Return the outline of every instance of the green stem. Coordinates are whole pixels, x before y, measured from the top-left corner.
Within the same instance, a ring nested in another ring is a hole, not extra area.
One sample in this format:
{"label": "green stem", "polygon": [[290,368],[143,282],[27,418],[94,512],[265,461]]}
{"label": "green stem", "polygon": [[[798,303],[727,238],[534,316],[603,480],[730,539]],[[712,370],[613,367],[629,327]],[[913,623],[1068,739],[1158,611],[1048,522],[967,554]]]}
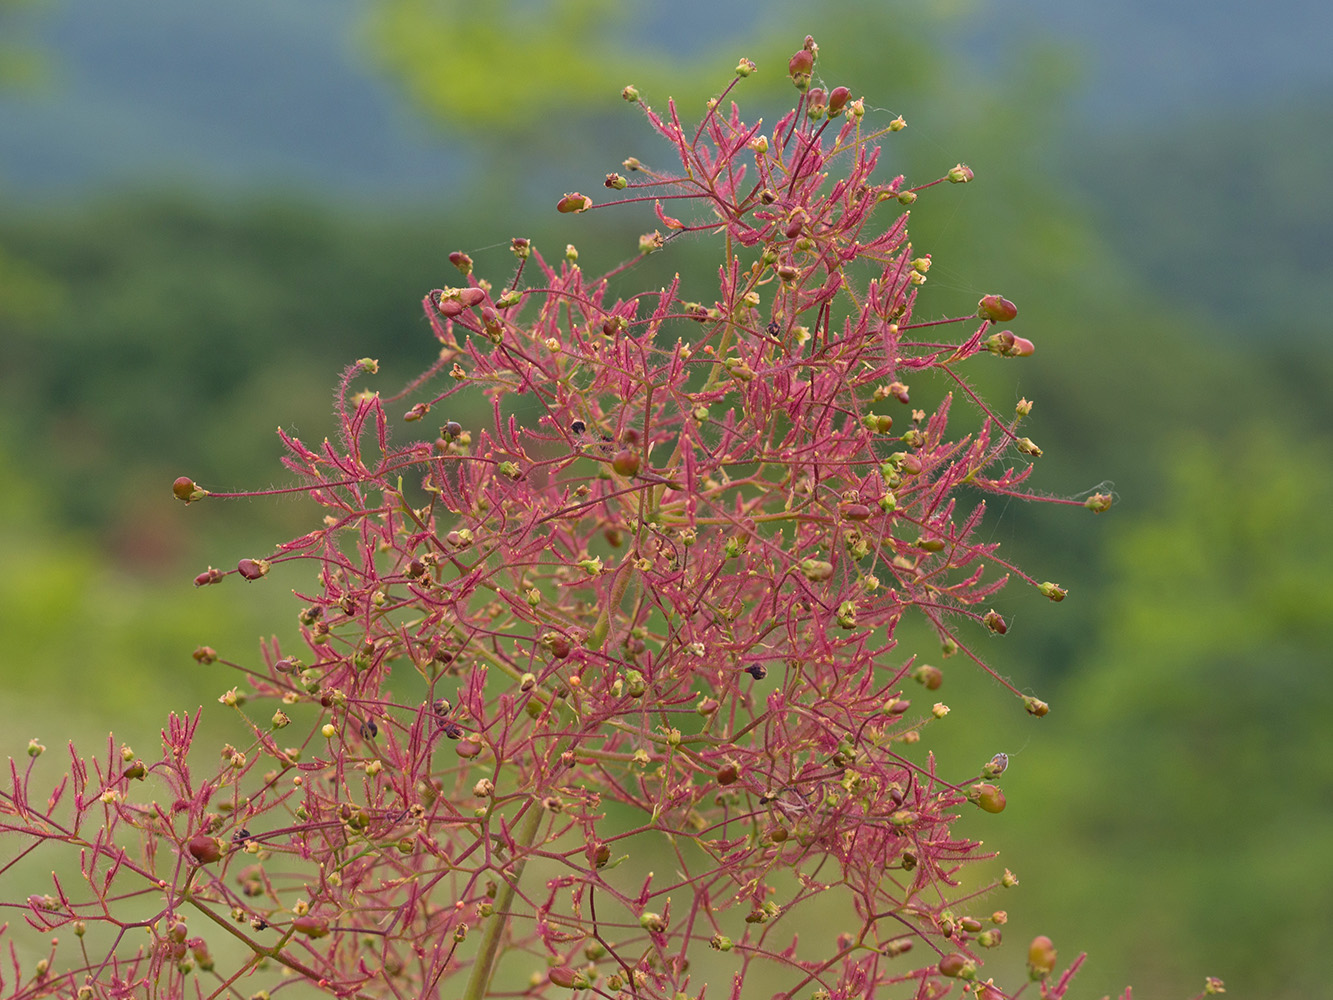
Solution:
{"label": "green stem", "polygon": [[[495,909],[483,935],[479,951],[461,1000],[485,1000],[494,966],[509,919],[515,893],[526,862],[526,853],[520,853],[512,867],[512,876],[506,880],[495,901]],[[534,799],[515,833],[515,842],[522,849],[529,848],[535,840],[543,814],[542,806]]]}
{"label": "green stem", "polygon": [[618,610],[635,569],[630,564],[637,555],[637,550],[627,554],[616,571],[616,575],[611,584],[611,593],[596,622],[585,641],[586,648],[595,651],[601,648],[609,633],[612,614]]}

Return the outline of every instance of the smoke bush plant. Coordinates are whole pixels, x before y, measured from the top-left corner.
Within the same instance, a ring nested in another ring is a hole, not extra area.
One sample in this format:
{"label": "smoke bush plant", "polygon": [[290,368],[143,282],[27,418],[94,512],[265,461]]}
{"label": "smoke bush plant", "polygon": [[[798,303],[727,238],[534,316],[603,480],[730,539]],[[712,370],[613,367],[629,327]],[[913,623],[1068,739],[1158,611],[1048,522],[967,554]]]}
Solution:
{"label": "smoke bush plant", "polygon": [[[262,667],[244,668],[201,646],[195,659],[237,669],[246,683],[220,698],[239,722],[237,745],[197,746],[198,717],[171,717],[154,763],[110,741],[104,758],[83,761],[71,747],[69,773],[49,795],[33,792],[32,770],[13,765],[0,820],[22,845],[6,871],[53,841],[77,852],[80,889],[60,874],[21,904],[31,927],[56,934],[40,962],[11,951],[6,997],[265,996],[296,985],[339,997],[754,997],[939,997],[955,983],[986,999],[1016,995],[980,975],[981,955],[1001,942],[1004,914],[981,902],[1013,875],[962,887],[959,870],[988,855],[950,829],[962,809],[1002,810],[1002,754],[977,773],[944,773],[916,743],[947,707],[933,701],[943,672],[894,651],[896,626],[911,608],[928,618],[946,648],[978,663],[966,636],[1007,630],[989,599],[1014,575],[1058,602],[1065,591],[1024,574],[976,537],[985,493],[1020,498],[1038,448],[1017,430],[1031,403],[1006,418],[989,409],[958,372],[964,361],[1030,355],[1032,342],[994,327],[1016,316],[1010,301],[987,294],[975,314],[931,322],[913,318],[931,258],[912,252],[903,208],[929,187],[973,179],[961,163],[927,185],[874,179],[880,140],[905,124],[867,131],[861,100],[810,86],[817,48],[809,38],[788,66],[800,99],[769,133],[743,122],[727,95],[755,67],[747,60],[696,129],[643,107],[649,123],[679,154],[679,172],[661,174],[632,159],[605,184],[628,202],[651,201],[662,229],[642,237],[643,254],[688,231],[725,243],[716,294],[689,302],[677,286],[612,300],[627,265],[597,279],[583,274],[572,246],[557,263],[515,238],[516,271],[500,285],[480,276],[464,253],[450,255],[464,281],[425,297],[440,359],[403,392],[430,397],[405,410],[409,423],[483,395],[491,416],[479,427],[451,419],[426,441],[392,443],[386,399],[351,387],[375,362],[349,366],[338,389],[339,440],[312,447],[283,432],[287,466],[325,513],[317,528],[226,573],[210,568],[195,583],[262,579],[277,562],[305,560],[318,582],[302,601],[300,654],[265,645]],[[933,371],[979,416],[970,433],[950,432],[951,394],[928,415],[910,405],[910,381]],[[1028,960],[1043,997],[1064,995],[1049,940],[1038,938]],[[184,477],[173,488],[186,503],[211,495]],[[991,672],[1039,717],[1048,707]],[[1054,501],[1104,511],[1109,496]],[[570,193],[558,208],[583,212],[593,201]]]}

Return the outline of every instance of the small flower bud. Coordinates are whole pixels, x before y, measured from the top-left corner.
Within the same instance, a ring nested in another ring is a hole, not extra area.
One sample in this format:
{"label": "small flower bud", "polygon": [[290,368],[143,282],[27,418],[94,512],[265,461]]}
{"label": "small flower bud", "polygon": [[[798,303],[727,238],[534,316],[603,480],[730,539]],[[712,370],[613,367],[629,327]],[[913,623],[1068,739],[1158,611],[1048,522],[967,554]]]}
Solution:
{"label": "small flower bud", "polygon": [[571,989],[582,989],[586,987],[586,978],[579,971],[567,966],[559,966],[548,970],[547,977],[552,984],[559,987]]}
{"label": "small flower bud", "polygon": [[458,251],[453,251],[448,255],[448,259],[452,265],[456,267],[464,276],[471,274],[473,267],[473,261],[471,257],[465,253]]}
{"label": "small flower bud", "polygon": [[580,213],[591,208],[593,204],[591,199],[579,193],[566,193],[557,204],[557,210],[564,214]]}
{"label": "small flower bud", "polygon": [[651,932],[660,933],[666,930],[667,923],[661,915],[654,912],[644,912],[639,919],[639,923],[642,928]]}
{"label": "small flower bud", "polygon": [[566,659],[572,651],[572,645],[568,637],[560,633],[552,632],[547,632],[542,637],[541,641],[544,647],[548,649],[556,659]]}
{"label": "small flower bud", "polygon": [[830,91],[827,103],[827,114],[831,118],[840,116],[850,99],[850,90],[844,86],[839,86]]}
{"label": "small flower bud", "polygon": [[712,949],[723,952],[730,951],[734,947],[732,939],[724,935],[719,934],[713,936],[710,940],[709,944]]}
{"label": "small flower bud", "polygon": [[628,85],[623,88],[621,96],[625,100],[630,103],[637,103],[640,99],[640,92],[632,85]]}
{"label": "small flower bud", "polygon": [[292,922],[292,928],[298,933],[310,938],[321,938],[327,936],[330,932],[326,921],[307,914],[295,918]]}
{"label": "small flower bud", "polygon": [[752,368],[740,358],[731,357],[724,360],[724,365],[729,375],[741,382],[750,382],[755,378],[756,374]]}
{"label": "small flower bud", "polygon": [[222,846],[217,839],[202,832],[193,836],[186,846],[190,854],[199,864],[206,864],[217,861],[222,855]]}
{"label": "small flower bud", "polygon": [[269,571],[270,565],[267,560],[245,558],[238,561],[237,572],[248,581],[254,581],[266,575]]}
{"label": "small flower bud", "polygon": [[1012,302],[997,294],[989,294],[982,297],[979,301],[977,315],[981,318],[996,322],[1010,322],[1019,314],[1017,308]]}
{"label": "small flower bud", "polygon": [[851,521],[863,521],[868,520],[871,515],[870,508],[864,504],[853,502],[847,502],[840,504],[839,510],[843,517]]}
{"label": "small flower bud", "polygon": [[1049,705],[1045,702],[1032,696],[1024,696],[1023,700],[1025,706],[1025,710],[1030,714],[1037,717],[1045,716],[1049,711]]}
{"label": "small flower bud", "polygon": [[1085,500],[1083,505],[1094,513],[1102,513],[1111,508],[1112,502],[1112,498],[1109,494],[1096,493]]}
{"label": "small flower bud", "polygon": [[984,345],[988,352],[1004,357],[1029,357],[1035,352],[1035,347],[1031,341],[1025,338],[1018,337],[1008,330],[1003,330],[987,338]]}
{"label": "small flower bud", "polygon": [[813,582],[818,582],[830,579],[833,575],[834,569],[832,563],[823,560],[807,559],[800,564],[800,571],[807,579]]}
{"label": "small flower bud", "polygon": [[946,977],[969,979],[975,978],[976,965],[960,953],[950,953],[941,958],[938,964],[939,972]]}
{"label": "small flower bud", "polygon": [[968,799],[985,811],[992,813],[998,813],[1004,810],[1007,802],[1002,791],[998,786],[988,783],[979,783],[972,786],[968,791],[967,795]]}
{"label": "small flower bud", "polygon": [[1029,438],[1024,437],[1018,439],[1015,444],[1019,452],[1034,457],[1040,457],[1043,453],[1042,449],[1038,446]]}
{"label": "small flower bud", "polygon": [[938,667],[922,664],[913,670],[912,677],[927,689],[932,691],[937,690],[941,687],[943,678],[942,672]]}
{"label": "small flower bud", "polygon": [[29,740],[27,751],[29,757],[34,759],[42,755],[47,748],[35,738]]}
{"label": "small flower bud", "polygon": [[629,477],[636,476],[640,468],[641,460],[640,453],[632,449],[621,449],[612,460],[612,468],[618,474]]}
{"label": "small flower bud", "polygon": [[1067,595],[1067,589],[1048,581],[1038,585],[1039,592],[1054,602],[1061,602]]}
{"label": "small flower bud", "polygon": [[966,183],[970,181],[974,178],[974,172],[966,165],[960,163],[948,171],[947,178],[951,183]]}
{"label": "small flower bud", "polygon": [[1057,959],[1057,952],[1050,938],[1044,935],[1039,935],[1033,939],[1029,947],[1028,958],[1028,964],[1030,979],[1036,981],[1044,979],[1054,970]]}
{"label": "small flower bud", "polygon": [[201,499],[209,495],[208,491],[204,490],[187,477],[179,477],[173,483],[172,490],[175,497],[187,504]]}
{"label": "small flower bud", "polygon": [[817,119],[824,116],[826,109],[826,97],[822,88],[810,88],[807,93],[807,116],[813,119]]}
{"label": "small flower bud", "polygon": [[813,53],[806,49],[800,49],[789,60],[789,75],[798,90],[803,92],[808,89],[813,71],[814,59]]}

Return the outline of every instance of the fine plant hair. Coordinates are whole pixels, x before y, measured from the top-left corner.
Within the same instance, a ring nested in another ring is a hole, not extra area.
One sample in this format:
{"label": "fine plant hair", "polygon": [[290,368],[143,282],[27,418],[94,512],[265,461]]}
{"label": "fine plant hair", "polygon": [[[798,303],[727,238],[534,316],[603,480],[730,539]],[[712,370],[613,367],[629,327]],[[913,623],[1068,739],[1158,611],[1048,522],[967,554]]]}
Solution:
{"label": "fine plant hair", "polygon": [[[211,493],[183,476],[172,488],[181,501],[300,492],[320,505],[323,520],[268,554],[198,575],[201,587],[239,576],[259,587],[278,563],[300,562],[311,590],[298,594],[301,649],[266,643],[257,666],[230,662],[203,645],[194,658],[235,678],[220,702],[235,720],[232,743],[203,746],[199,715],[169,718],[158,756],[115,745],[87,760],[70,748],[67,775],[49,792],[34,787],[35,740],[0,794],[5,874],[32,876],[27,898],[3,904],[47,942],[41,953],[10,943],[0,985],[4,997],[361,997],[846,998],[1063,996],[1049,939],[1031,943],[1029,983],[996,983],[982,972],[987,951],[1002,946],[1005,917],[990,897],[1017,879],[961,871],[992,854],[952,829],[962,810],[1001,811],[1004,757],[961,769],[925,751],[944,671],[894,647],[904,614],[922,615],[949,654],[987,673],[1039,717],[1048,707],[984,665],[970,643],[1008,628],[992,599],[1012,579],[1059,601],[1065,590],[1027,575],[978,537],[987,495],[1036,499],[1025,484],[1041,449],[1019,431],[1032,403],[998,414],[971,387],[969,368],[1030,356],[1033,342],[1004,328],[1018,310],[1000,295],[986,295],[967,316],[915,319],[932,260],[908,243],[906,205],[974,177],[961,162],[927,184],[875,177],[880,145],[907,124],[900,117],[872,130],[862,100],[810,85],[818,48],[809,37],[789,62],[797,105],[768,131],[745,123],[731,95],[756,68],[748,59],[695,127],[625,91],[680,161],[670,172],[631,159],[606,179],[607,202],[567,193],[559,211],[648,204],[656,218],[632,259],[599,278],[584,274],[573,246],[551,258],[520,238],[504,275],[483,275],[465,253],[450,254],[457,283],[424,296],[439,359],[393,399],[356,386],[377,363],[350,364],[337,387],[338,438],[311,445],[280,431],[297,487],[246,494]],[[683,232],[718,244],[717,286],[689,292],[680,283],[619,297],[635,263]],[[931,377],[951,388],[926,412],[912,407],[912,382]],[[43,844],[65,849],[71,865],[51,876],[28,859]],[[1040,500],[1102,512],[1110,496]]]}

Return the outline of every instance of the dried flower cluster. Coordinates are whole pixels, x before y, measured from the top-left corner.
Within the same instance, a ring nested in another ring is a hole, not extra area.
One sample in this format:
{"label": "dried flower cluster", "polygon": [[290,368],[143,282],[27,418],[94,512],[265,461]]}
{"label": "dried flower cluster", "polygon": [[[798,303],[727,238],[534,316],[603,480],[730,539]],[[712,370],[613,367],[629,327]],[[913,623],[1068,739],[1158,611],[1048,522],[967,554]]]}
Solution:
{"label": "dried flower cluster", "polygon": [[[406,410],[410,423],[447,408],[451,418],[424,442],[392,443],[386,401],[351,384],[377,367],[368,358],[348,368],[339,391],[340,440],[312,447],[284,433],[288,466],[325,513],[322,525],[265,556],[199,575],[200,586],[234,574],[259,582],[279,563],[303,559],[318,575],[300,613],[304,650],[265,649],[264,665],[220,699],[241,721],[235,746],[198,746],[195,719],[172,718],[156,762],[114,745],[89,765],[71,751],[70,777],[54,794],[35,796],[20,768],[0,800],[0,831],[21,834],[20,856],[49,841],[78,852],[78,892],[64,875],[25,903],[28,923],[66,938],[36,965],[14,954],[6,997],[264,996],[297,982],[334,997],[938,997],[958,980],[981,998],[1012,996],[980,973],[981,955],[1000,943],[1005,916],[978,901],[996,885],[959,890],[959,868],[985,854],[950,831],[960,809],[1003,810],[1003,754],[974,774],[943,775],[919,744],[924,726],[949,710],[934,700],[943,672],[895,651],[894,628],[911,608],[933,623],[947,652],[964,652],[969,629],[1007,630],[989,599],[1014,575],[1060,601],[1063,589],[1028,578],[976,537],[985,492],[1018,497],[1039,448],[1017,430],[1031,403],[1006,419],[989,410],[957,371],[966,360],[1030,355],[1032,342],[995,326],[1016,316],[1012,302],[987,294],[970,317],[914,321],[914,304],[932,262],[907,242],[905,206],[934,184],[973,179],[961,163],[928,185],[874,178],[880,139],[905,123],[868,132],[861,100],[810,86],[817,50],[809,38],[788,67],[801,98],[768,133],[743,122],[727,94],[755,68],[747,61],[695,130],[643,108],[681,160],[670,175],[631,160],[605,183],[631,201],[652,201],[661,228],[640,241],[647,254],[683,231],[710,234],[726,245],[715,295],[689,302],[677,286],[615,298],[626,267],[596,279],[583,274],[572,246],[555,262],[516,238],[517,268],[502,286],[482,278],[464,253],[450,256],[463,281],[425,298],[441,360],[406,390],[430,398]],[[930,372],[950,382],[979,418],[970,434],[949,433],[950,395],[929,414],[912,408],[910,383]],[[1030,964],[1043,996],[1063,995],[1049,940],[1037,939]],[[182,478],[173,489],[187,503],[213,494]],[[593,199],[571,193],[557,207],[584,212]],[[1035,716],[1047,705],[1015,690]]]}

